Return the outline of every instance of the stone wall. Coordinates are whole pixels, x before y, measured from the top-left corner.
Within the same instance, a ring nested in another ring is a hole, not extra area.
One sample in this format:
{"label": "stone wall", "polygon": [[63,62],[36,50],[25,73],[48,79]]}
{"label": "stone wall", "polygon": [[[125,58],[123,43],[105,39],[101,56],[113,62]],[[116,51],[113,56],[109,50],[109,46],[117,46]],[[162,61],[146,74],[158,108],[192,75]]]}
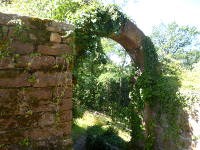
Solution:
{"label": "stone wall", "polygon": [[0,150],[11,150],[32,149],[62,149],[70,146],[72,142],[71,139],[72,101],[72,77],[71,70],[72,50],[69,45],[71,44],[63,36],[65,31],[73,30],[73,26],[48,20],[45,20],[28,17],[21,17],[16,15],[0,14]]}

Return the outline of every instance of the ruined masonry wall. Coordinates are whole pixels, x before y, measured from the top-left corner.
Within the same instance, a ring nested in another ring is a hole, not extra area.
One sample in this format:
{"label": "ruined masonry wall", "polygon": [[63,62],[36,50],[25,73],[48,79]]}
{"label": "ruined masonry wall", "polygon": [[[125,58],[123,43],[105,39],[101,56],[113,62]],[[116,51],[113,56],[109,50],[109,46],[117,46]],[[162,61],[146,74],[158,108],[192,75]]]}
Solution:
{"label": "ruined masonry wall", "polygon": [[31,149],[66,149],[67,146],[71,145],[71,131],[72,109],[72,84],[71,63],[72,50],[67,39],[63,37],[65,31],[73,30],[73,26],[48,20],[44,20],[35,18],[4,14],[0,13],[0,149],[16,150],[28,147]]}

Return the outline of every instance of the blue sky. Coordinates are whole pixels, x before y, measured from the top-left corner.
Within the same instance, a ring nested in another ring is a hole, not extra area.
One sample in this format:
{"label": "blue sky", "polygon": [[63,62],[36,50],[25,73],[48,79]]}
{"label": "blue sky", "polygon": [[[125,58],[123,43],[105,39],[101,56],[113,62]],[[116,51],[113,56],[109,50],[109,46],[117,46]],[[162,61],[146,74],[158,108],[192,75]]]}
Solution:
{"label": "blue sky", "polygon": [[152,27],[157,25],[161,23],[161,22],[165,23],[169,23],[175,20],[178,24],[183,25],[191,25],[196,26],[200,31],[200,0],[128,0],[128,2],[127,6],[123,8],[127,15],[131,17],[136,23],[139,28],[147,35],[151,33],[152,29]]}

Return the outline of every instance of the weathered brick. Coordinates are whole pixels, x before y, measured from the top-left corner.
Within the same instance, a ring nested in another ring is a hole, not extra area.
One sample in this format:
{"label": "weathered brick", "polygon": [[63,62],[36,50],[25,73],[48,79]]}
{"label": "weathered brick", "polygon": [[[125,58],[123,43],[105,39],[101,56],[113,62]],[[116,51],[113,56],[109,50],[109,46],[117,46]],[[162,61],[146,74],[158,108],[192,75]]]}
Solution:
{"label": "weathered brick", "polygon": [[16,104],[12,102],[7,102],[9,103],[0,106],[0,118],[8,115],[12,115],[19,114],[19,109],[20,111],[19,105],[16,105]]}
{"label": "weathered brick", "polygon": [[28,88],[20,90],[18,94],[21,100],[22,99],[24,101],[30,101],[32,99],[44,100],[48,100],[52,99],[52,90],[49,88]]}
{"label": "weathered brick", "polygon": [[47,88],[29,88],[21,90],[18,92],[18,96],[20,100],[20,114],[24,114],[28,111],[31,110],[33,112],[40,112],[49,111],[53,111],[53,109],[50,105],[51,100],[52,98],[52,94],[51,89]]}
{"label": "weathered brick", "polygon": [[38,127],[54,126],[62,123],[69,122],[72,120],[72,111],[70,110],[66,111],[56,112],[43,112],[40,119],[38,121]]}
{"label": "weathered brick", "polygon": [[54,111],[55,109],[54,107],[56,106],[52,106],[48,101],[41,101],[37,100],[37,102],[34,101],[33,103],[29,103],[25,102],[21,104],[20,105],[19,111],[15,113],[18,114],[22,115],[30,112],[33,113],[49,112]]}
{"label": "weathered brick", "polygon": [[58,98],[60,97],[54,99],[54,104],[51,104],[54,106],[54,110],[59,111],[64,111],[71,110],[73,105],[73,103],[71,99],[71,98],[66,99],[68,98]]}
{"label": "weathered brick", "polygon": [[58,97],[63,98],[71,98],[73,94],[72,92],[72,88],[70,87],[58,87],[54,88],[53,92],[53,96],[54,98]]}
{"label": "weathered brick", "polygon": [[23,54],[21,55],[25,54],[29,54],[33,52],[34,48],[32,43],[27,43],[20,41],[18,41],[14,40],[11,45],[11,52],[15,53],[16,54]]}
{"label": "weathered brick", "polygon": [[8,36],[9,38],[13,38],[16,31],[15,27],[11,26],[10,28],[9,26]]}
{"label": "weathered brick", "polygon": [[51,33],[50,38],[51,43],[52,42],[59,43],[61,42],[61,37],[59,33]]}
{"label": "weathered brick", "polygon": [[38,125],[39,127],[52,126],[56,123],[56,118],[54,117],[56,117],[53,113],[47,112],[45,113],[43,113],[38,123]]}
{"label": "weathered brick", "polygon": [[47,128],[42,129],[40,128],[35,128],[31,130],[27,130],[24,132],[25,136],[29,138],[29,139],[38,140],[42,140],[47,139],[52,136],[49,132]]}
{"label": "weathered brick", "polygon": [[71,121],[67,122],[61,123],[57,125],[58,129],[62,130],[62,131],[64,135],[68,135],[71,134]]}
{"label": "weathered brick", "polygon": [[47,28],[45,28],[49,31],[56,32],[61,32],[62,33],[66,31],[74,30],[74,26],[69,24],[58,22],[50,22],[47,26]]}
{"label": "weathered brick", "polygon": [[36,127],[38,123],[40,118],[41,118],[41,114],[38,113],[28,114],[29,113],[22,115],[15,115],[5,116],[1,118],[3,119],[0,119],[0,130],[4,130],[19,129],[29,128]]}
{"label": "weathered brick", "polygon": [[48,139],[54,137],[60,137],[64,136],[64,133],[67,132],[67,133],[70,132],[71,134],[71,130],[67,128],[71,128],[72,127],[68,125],[72,125],[70,124],[66,124],[68,123],[64,124],[68,126],[66,127],[65,127],[64,131],[63,128],[50,127],[38,128],[37,128],[30,130],[25,131],[25,133],[24,133],[26,137],[29,137],[30,139],[37,140],[43,140]]}
{"label": "weathered brick", "polygon": [[60,57],[56,57],[56,63],[57,67],[64,69],[68,69],[69,67],[69,63],[67,62],[67,58],[62,56]]}
{"label": "weathered brick", "polygon": [[19,109],[19,104],[18,106],[19,100],[17,96],[16,97],[18,90],[12,89],[0,89],[0,118],[5,115],[11,115],[16,113]]}
{"label": "weathered brick", "polygon": [[13,102],[11,101],[16,101],[17,97],[16,95],[17,95],[18,90],[14,89],[0,89],[0,105],[4,103],[8,103],[9,101]]}
{"label": "weathered brick", "polygon": [[0,71],[0,87],[26,87],[31,85],[29,81],[28,80],[30,77],[31,76],[27,73],[23,73],[18,71]]}
{"label": "weathered brick", "polygon": [[41,72],[38,72],[34,73],[35,78],[36,76],[37,82],[32,86],[37,87],[44,87],[59,86],[63,86],[67,84],[70,84],[71,77],[71,73],[69,72],[56,72],[52,73],[46,72],[48,73]]}
{"label": "weathered brick", "polygon": [[[9,131],[1,131],[0,134],[0,144],[13,144],[21,142],[24,138],[25,138],[22,130],[11,130]],[[7,150],[9,149],[4,149]]]}
{"label": "weathered brick", "polygon": [[47,101],[39,101],[37,105],[31,105],[30,107],[33,112],[47,112],[54,111],[55,110],[53,106],[48,102],[48,103],[47,105]]}
{"label": "weathered brick", "polygon": [[7,58],[0,59],[0,69],[13,69],[14,67],[14,59],[9,57],[5,57]]}
{"label": "weathered brick", "polygon": [[71,110],[73,105],[72,100],[70,99],[63,99],[60,101],[60,105],[58,105],[58,109],[62,111],[67,110]]}
{"label": "weathered brick", "polygon": [[72,50],[68,45],[64,44],[56,44],[56,43],[52,45],[39,45],[38,48],[38,52],[45,55],[50,55],[57,56],[61,55],[66,54],[72,55]]}
{"label": "weathered brick", "polygon": [[55,58],[51,56],[23,56],[16,59],[16,67],[24,68],[35,69],[46,69],[46,70],[54,67],[56,63]]}
{"label": "weathered brick", "polygon": [[60,122],[68,122],[72,120],[72,110],[68,110],[66,111],[60,112]]}
{"label": "weathered brick", "polygon": [[18,127],[17,125],[17,121],[15,119],[9,118],[4,119],[6,118],[1,119],[0,117],[0,130],[7,130],[14,129]]}

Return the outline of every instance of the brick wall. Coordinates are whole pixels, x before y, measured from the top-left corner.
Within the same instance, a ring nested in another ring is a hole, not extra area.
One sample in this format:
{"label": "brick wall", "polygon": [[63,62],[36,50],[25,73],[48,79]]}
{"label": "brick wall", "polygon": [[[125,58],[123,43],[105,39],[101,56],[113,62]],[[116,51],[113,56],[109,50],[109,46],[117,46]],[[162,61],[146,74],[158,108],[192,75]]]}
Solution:
{"label": "brick wall", "polygon": [[72,61],[72,54],[73,50],[70,48],[70,44],[67,39],[63,37],[65,31],[73,30],[73,26],[48,20],[44,20],[35,18],[4,14],[0,13],[0,149],[20,150],[29,148],[30,149],[63,149],[71,145],[71,141],[72,99],[72,76],[71,71]]}

